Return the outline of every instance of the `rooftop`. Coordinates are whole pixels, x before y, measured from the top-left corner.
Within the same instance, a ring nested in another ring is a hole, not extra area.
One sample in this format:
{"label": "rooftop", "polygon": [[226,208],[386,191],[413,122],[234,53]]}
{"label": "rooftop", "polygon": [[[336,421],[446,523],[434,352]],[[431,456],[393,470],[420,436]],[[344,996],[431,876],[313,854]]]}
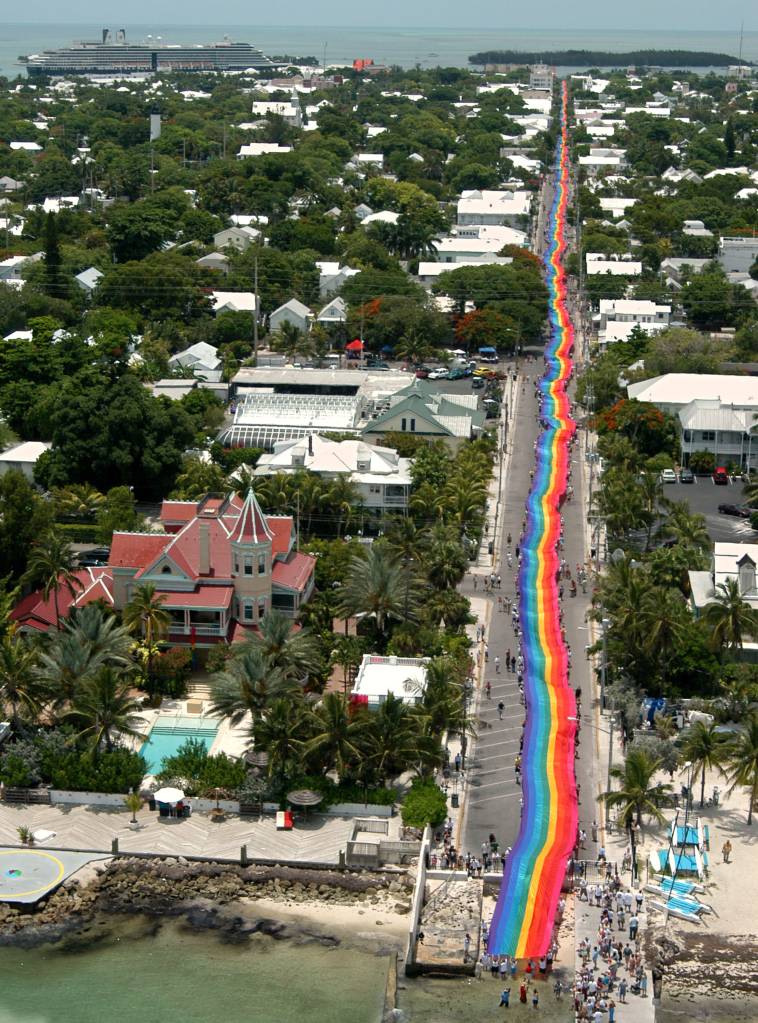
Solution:
{"label": "rooftop", "polygon": [[380,704],[391,694],[402,699],[407,703],[419,703],[426,688],[428,659],[420,658],[385,657],[367,654],[363,658],[353,688],[351,695],[371,704]]}

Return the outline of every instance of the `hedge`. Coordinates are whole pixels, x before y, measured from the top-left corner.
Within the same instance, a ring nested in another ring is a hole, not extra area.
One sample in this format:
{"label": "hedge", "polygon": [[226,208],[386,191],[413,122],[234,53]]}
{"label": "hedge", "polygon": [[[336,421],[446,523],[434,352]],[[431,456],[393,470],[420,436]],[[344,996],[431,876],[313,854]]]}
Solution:
{"label": "hedge", "polygon": [[365,788],[361,785],[344,782],[338,784],[328,777],[316,775],[287,779],[282,793],[277,795],[282,803],[287,792],[297,789],[310,789],[323,795],[321,808],[325,809],[333,805],[345,803],[391,806],[397,800],[397,791],[393,788],[378,787],[374,788]]}
{"label": "hedge", "polygon": [[432,781],[417,779],[412,785],[402,805],[401,812],[403,823],[408,827],[422,828],[429,824],[434,828],[443,823],[447,816],[447,801],[445,795],[439,787]]}
{"label": "hedge", "polygon": [[75,523],[56,523],[56,530],[61,532],[70,543],[99,543],[100,533],[99,527],[95,524]]}

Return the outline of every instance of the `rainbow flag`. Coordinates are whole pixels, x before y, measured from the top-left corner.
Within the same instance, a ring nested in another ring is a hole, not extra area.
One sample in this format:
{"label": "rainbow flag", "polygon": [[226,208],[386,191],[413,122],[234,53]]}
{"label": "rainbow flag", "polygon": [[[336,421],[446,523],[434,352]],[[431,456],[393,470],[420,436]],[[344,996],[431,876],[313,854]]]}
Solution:
{"label": "rainbow flag", "polygon": [[539,384],[543,430],[538,440],[534,477],[527,503],[527,526],[522,542],[519,578],[521,599],[520,616],[527,716],[522,756],[523,808],[519,834],[506,863],[500,893],[489,934],[489,952],[522,958],[543,956],[549,948],[567,860],[575,844],[577,832],[577,801],[574,762],[576,702],[568,677],[567,653],[559,622],[558,576],[561,556],[558,547],[561,531],[560,506],[566,492],[569,464],[569,444],[575,428],[566,391],[572,368],[574,333],[568,313],[566,280],[563,265],[569,184],[567,87],[563,82],[560,131],[555,157],[556,189],[548,223],[549,244],[544,260],[549,297],[550,339],[545,351],[546,371]]}

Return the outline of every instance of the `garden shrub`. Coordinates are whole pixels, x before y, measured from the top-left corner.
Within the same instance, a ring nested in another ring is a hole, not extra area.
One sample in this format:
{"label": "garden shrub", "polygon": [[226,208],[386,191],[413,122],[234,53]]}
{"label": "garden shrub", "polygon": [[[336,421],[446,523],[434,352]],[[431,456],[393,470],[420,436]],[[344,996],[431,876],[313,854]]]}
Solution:
{"label": "garden shrub", "polygon": [[401,810],[403,823],[410,827],[422,828],[429,824],[434,828],[443,823],[447,815],[447,803],[445,795],[439,787],[432,781],[417,779],[413,783],[411,788],[404,800]]}
{"label": "garden shrub", "polygon": [[218,787],[228,793],[236,793],[244,784],[247,769],[242,762],[233,760],[222,753],[210,757],[201,739],[187,739],[179,748],[175,756],[163,758],[158,780],[163,784],[176,780],[188,795],[212,797]]}

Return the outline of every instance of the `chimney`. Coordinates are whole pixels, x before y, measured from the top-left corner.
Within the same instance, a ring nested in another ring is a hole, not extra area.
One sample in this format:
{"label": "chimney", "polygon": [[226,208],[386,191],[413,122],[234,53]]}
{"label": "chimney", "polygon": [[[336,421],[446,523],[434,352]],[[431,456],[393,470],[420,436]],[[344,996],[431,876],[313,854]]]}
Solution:
{"label": "chimney", "polygon": [[210,574],[209,530],[208,522],[200,522],[199,527],[199,575],[206,576]]}

